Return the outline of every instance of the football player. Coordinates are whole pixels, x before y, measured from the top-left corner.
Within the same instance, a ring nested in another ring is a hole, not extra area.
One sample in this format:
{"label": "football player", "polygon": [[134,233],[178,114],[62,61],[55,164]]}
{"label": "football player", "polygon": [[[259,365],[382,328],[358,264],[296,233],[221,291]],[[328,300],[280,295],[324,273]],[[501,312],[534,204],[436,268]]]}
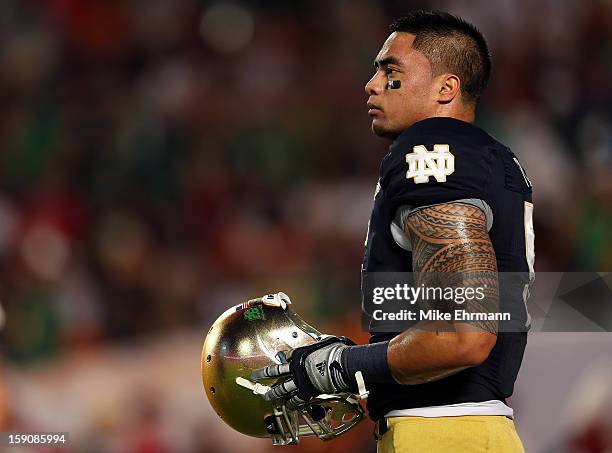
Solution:
{"label": "football player", "polygon": [[505,288],[499,287],[499,272],[533,273],[532,185],[511,150],[474,124],[477,103],[488,82],[491,64],[487,43],[477,28],[459,18],[443,12],[419,11],[394,21],[391,32],[374,61],[375,73],[365,86],[373,133],[394,141],[382,162],[366,242],[362,275],[411,271],[421,276],[418,284],[457,287],[457,275],[465,288],[477,281],[486,289],[485,302],[511,308],[516,322],[514,329],[500,329],[498,322],[487,319],[473,323],[451,322],[452,328],[410,328],[400,332],[381,333],[372,322],[370,345],[354,345],[344,338],[331,337],[294,351],[288,364],[268,367],[254,372],[254,379],[282,376],[291,377],[271,388],[264,397],[270,400],[282,398],[297,406],[322,393],[357,392],[356,374],[360,371],[369,392],[368,411],[375,423],[378,452],[520,452],[524,451],[513,422],[513,411],[505,400],[511,395],[524,352],[529,320],[523,296],[528,293],[522,284]]}

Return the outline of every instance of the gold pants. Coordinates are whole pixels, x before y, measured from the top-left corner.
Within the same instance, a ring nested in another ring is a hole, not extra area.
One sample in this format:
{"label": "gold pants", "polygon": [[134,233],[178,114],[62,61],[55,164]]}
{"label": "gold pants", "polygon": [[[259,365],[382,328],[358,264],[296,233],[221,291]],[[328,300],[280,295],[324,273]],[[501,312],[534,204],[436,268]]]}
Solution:
{"label": "gold pants", "polygon": [[411,417],[387,417],[387,432],[377,440],[377,453],[478,453],[482,452],[499,453],[524,453],[524,449],[512,420],[503,416],[463,416],[427,418],[409,416]]}

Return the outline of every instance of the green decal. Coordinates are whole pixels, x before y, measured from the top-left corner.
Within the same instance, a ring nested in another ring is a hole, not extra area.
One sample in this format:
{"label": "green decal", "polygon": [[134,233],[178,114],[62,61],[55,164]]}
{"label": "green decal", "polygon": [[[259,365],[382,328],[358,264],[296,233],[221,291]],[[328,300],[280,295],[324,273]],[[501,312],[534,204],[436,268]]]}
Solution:
{"label": "green decal", "polygon": [[248,309],[244,312],[244,318],[249,321],[260,320],[265,320],[265,316],[262,307],[252,307]]}

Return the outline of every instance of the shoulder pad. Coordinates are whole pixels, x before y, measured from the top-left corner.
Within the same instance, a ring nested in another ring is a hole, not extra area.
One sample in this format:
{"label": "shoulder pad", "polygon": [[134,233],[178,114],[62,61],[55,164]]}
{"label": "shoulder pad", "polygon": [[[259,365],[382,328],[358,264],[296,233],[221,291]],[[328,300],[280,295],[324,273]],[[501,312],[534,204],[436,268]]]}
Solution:
{"label": "shoulder pad", "polygon": [[486,199],[486,191],[491,171],[491,139],[486,133],[471,124],[449,118],[433,118],[417,123],[405,131],[395,140],[381,166],[381,185],[387,196],[401,204],[415,206],[451,201],[464,198],[479,198]]}

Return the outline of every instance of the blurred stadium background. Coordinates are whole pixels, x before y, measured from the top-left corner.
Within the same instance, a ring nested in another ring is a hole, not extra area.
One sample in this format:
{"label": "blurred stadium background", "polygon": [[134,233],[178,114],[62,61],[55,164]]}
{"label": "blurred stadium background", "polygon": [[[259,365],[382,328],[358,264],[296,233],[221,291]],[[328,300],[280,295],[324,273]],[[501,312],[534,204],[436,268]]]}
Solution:
{"label": "blurred stadium background", "polygon": [[[487,35],[494,58],[493,80],[481,106],[478,123],[514,148],[535,185],[537,271],[612,271],[612,2],[606,0],[292,1],[211,2],[192,0],[2,0],[0,6],[0,297],[7,317],[2,337],[2,381],[0,421],[3,431],[70,431],[73,452],[263,452],[284,450],[230,431],[215,417],[201,389],[199,362],[201,343],[211,322],[227,307],[258,295],[283,290],[292,296],[298,313],[322,330],[367,340],[359,325],[359,269],[378,165],[389,144],[370,135],[363,88],[390,21],[410,8],[432,7],[456,13],[475,23]],[[533,334],[514,397],[518,427],[529,452],[612,452],[612,337],[608,334]],[[370,422],[331,444],[309,439],[291,451],[374,451]]]}

